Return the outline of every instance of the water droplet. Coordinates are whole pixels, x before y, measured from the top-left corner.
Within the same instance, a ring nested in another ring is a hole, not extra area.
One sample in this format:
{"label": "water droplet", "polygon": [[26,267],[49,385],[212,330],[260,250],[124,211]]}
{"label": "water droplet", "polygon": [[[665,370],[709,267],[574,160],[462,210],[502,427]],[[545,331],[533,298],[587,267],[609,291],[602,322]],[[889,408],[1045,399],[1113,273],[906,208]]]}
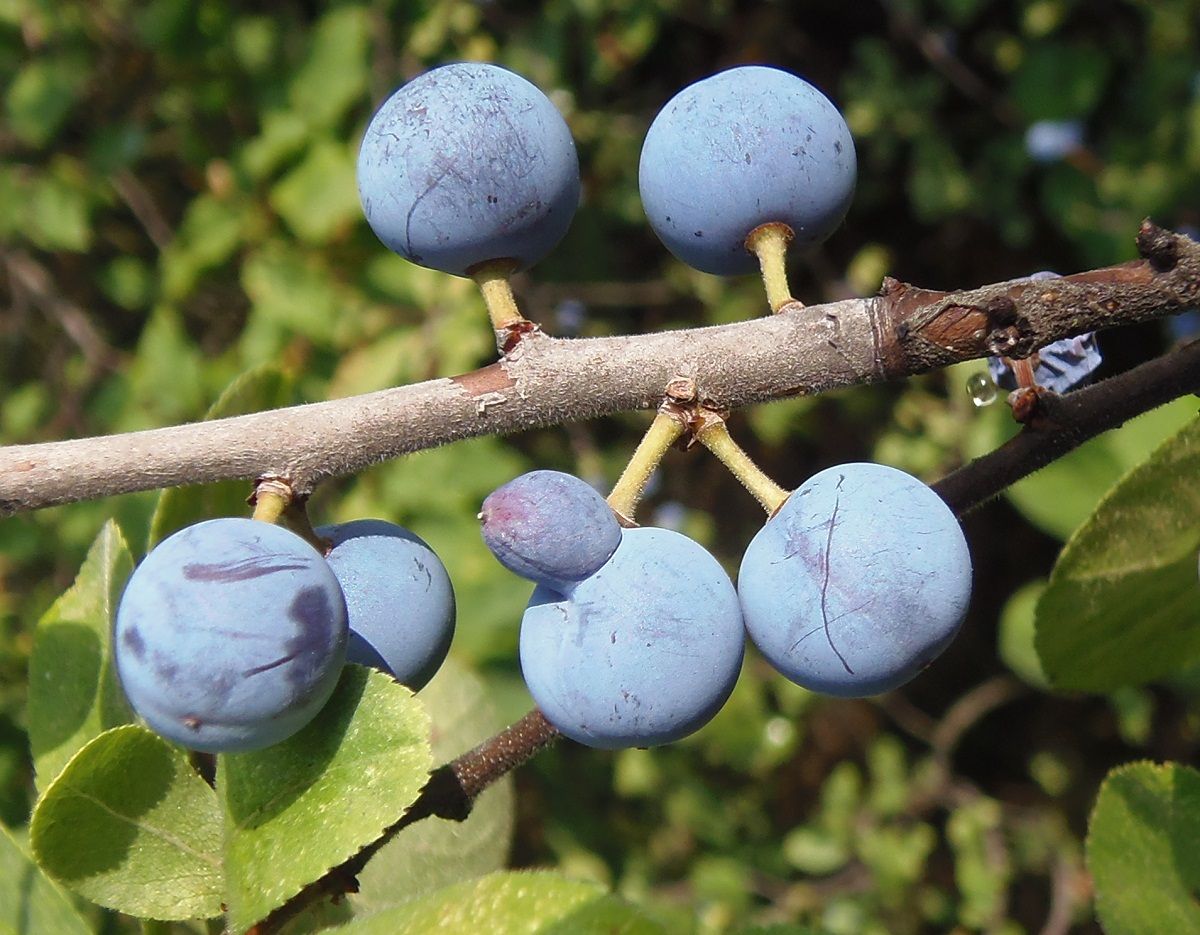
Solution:
{"label": "water droplet", "polygon": [[971,375],[966,382],[966,388],[975,407],[982,407],[990,405],[996,401],[998,394],[996,386],[987,374],[982,372],[978,372]]}

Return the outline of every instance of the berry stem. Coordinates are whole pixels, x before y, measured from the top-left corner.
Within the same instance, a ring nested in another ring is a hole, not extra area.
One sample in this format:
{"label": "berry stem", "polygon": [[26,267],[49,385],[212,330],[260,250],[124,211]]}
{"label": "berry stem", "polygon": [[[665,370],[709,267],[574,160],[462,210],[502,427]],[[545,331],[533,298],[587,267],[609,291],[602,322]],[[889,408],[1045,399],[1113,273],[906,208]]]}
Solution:
{"label": "berry stem", "polygon": [[481,290],[494,331],[503,331],[514,325],[526,320],[517,306],[510,282],[510,277],[516,265],[510,260],[495,260],[483,264],[472,272],[472,276]]}
{"label": "berry stem", "polygon": [[1031,388],[1037,385],[1034,368],[1032,363],[1028,358],[1022,359],[1006,359],[1012,369],[1019,389]]}
{"label": "berry stem", "polygon": [[717,457],[755,498],[769,515],[774,515],[791,494],[766,475],[741,447],[732,438],[723,419],[713,418],[697,432],[697,439]]}
{"label": "berry stem", "polygon": [[796,301],[791,294],[786,271],[786,252],[793,235],[790,227],[781,223],[768,223],[755,228],[746,238],[746,246],[758,258],[769,305],[773,313],[779,312],[784,305]]}
{"label": "berry stem", "polygon": [[275,477],[268,477],[258,480],[252,499],[253,507],[253,519],[272,524],[277,524],[293,500],[292,488],[284,481]]}
{"label": "berry stem", "polygon": [[321,537],[314,528],[307,512],[307,498],[294,497],[288,504],[283,513],[283,519],[289,529],[314,546],[322,555],[326,555],[331,547],[331,542]]}
{"label": "berry stem", "polygon": [[681,436],[685,428],[678,418],[659,411],[639,443],[620,477],[607,498],[608,503],[621,519],[633,523],[638,502],[650,476],[657,467],[670,446]]}

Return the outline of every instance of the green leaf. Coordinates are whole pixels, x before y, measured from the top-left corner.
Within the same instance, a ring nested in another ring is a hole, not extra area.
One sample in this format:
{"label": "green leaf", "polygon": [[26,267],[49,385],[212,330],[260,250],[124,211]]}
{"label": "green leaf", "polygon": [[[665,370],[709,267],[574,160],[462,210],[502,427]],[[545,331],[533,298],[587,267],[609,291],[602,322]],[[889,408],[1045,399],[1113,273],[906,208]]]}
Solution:
{"label": "green leaf", "polygon": [[294,330],[320,343],[330,343],[346,313],[344,296],[340,296],[334,278],[318,256],[308,254],[291,246],[278,242],[268,244],[247,258],[241,269],[242,286],[254,304],[253,314],[290,330]]}
{"label": "green leaf", "polygon": [[989,842],[989,838],[998,833],[1002,819],[1000,805],[994,800],[982,797],[955,808],[946,824],[946,835],[955,855],[955,878],[960,895],[959,917],[965,925],[981,930],[1003,913],[1006,890],[1012,873],[1007,852],[1002,849],[998,851]]}
{"label": "green leaf", "polygon": [[[1104,433],[1009,488],[1005,495],[1031,523],[1051,535],[1065,541],[1087,518],[1103,496],[1126,473],[1145,459],[1146,454],[1193,419],[1196,413],[1195,399],[1181,398],[1135,418],[1117,430]],[[1006,422],[1013,422],[1005,412]]]}
{"label": "green leaf", "polygon": [[8,87],[6,105],[9,128],[21,141],[35,147],[45,146],[59,130],[75,103],[88,76],[87,64],[77,57],[59,55],[55,57],[38,57],[26,64],[13,78]]}
{"label": "green leaf", "polygon": [[[511,777],[507,777],[487,789],[476,801],[469,817],[461,823],[434,817],[415,823],[401,832],[370,860],[359,877],[359,892],[348,899],[358,915],[386,908],[452,883],[475,878],[505,867],[512,836],[514,797]],[[431,682],[421,691],[420,698],[431,715],[434,763],[448,762],[493,734],[502,725],[490,702],[485,684],[467,670],[449,658]]]}
{"label": "green leaf", "polygon": [[75,909],[68,898],[34,863],[8,829],[0,824],[0,932],[12,932],[18,935],[40,935],[47,932],[56,935],[88,935],[91,929]]}
{"label": "green leaf", "polygon": [[355,155],[347,147],[329,140],[321,140],[314,144],[303,161],[283,178],[271,191],[270,203],[300,239],[313,244],[324,244],[361,218],[361,208],[356,185]]}
{"label": "green leaf", "polygon": [[1200,486],[1194,481],[1200,473],[1200,420],[1194,420],[1116,486],[1063,549],[1037,607],[1036,647],[1047,677],[1055,688],[1100,692],[1159,679],[1196,662],[1200,655],[1200,590],[1197,586],[1197,555],[1200,550]]}
{"label": "green leaf", "polygon": [[1200,850],[1195,845],[1200,838],[1200,772],[1179,764],[1158,765],[1142,762],[1124,765],[1110,772],[1100,791],[1090,820],[1086,853],[1096,892],[1097,913],[1107,935],[1139,935],[1148,931],[1177,934],[1200,933]]}
{"label": "green leaf", "polygon": [[[244,514],[251,485],[245,481],[228,481],[214,484],[165,489],[159,496],[151,522],[147,550],[175,531],[200,521],[217,517]],[[267,364],[246,371],[234,380],[208,410],[205,419],[215,419],[287,406],[292,398],[292,380],[275,365]]]}
{"label": "green leaf", "polygon": [[35,809],[31,823],[31,847],[40,866],[53,878],[98,904],[137,916],[168,921],[219,915],[221,907],[221,820],[214,793],[191,767],[185,754],[142,726],[128,725],[109,730],[84,747],[46,790]]}
{"label": "green leaf", "polygon": [[510,872],[497,874],[447,887],[403,905],[354,922],[337,930],[352,935],[424,935],[435,932],[447,935],[476,935],[480,932],[519,932],[539,935],[659,935],[667,930],[631,905],[608,893],[598,884],[571,880],[549,873]]}
{"label": "green leaf", "polygon": [[120,414],[111,422],[112,431],[133,431],[157,426],[170,421],[192,421],[208,400],[204,383],[206,361],[187,333],[182,314],[173,306],[162,304],[154,308],[139,337],[136,354],[124,371],[128,389]]}
{"label": "green leaf", "polygon": [[28,190],[23,206],[27,216],[27,236],[34,244],[47,250],[59,250],[83,252],[89,248],[91,237],[88,197],[77,180],[58,174],[47,174],[36,179]]}
{"label": "green leaf", "polygon": [[119,596],[132,569],[132,559],[118,527],[111,521],[105,525],[93,543],[74,583],[43,615],[35,632],[31,658],[28,712],[29,731],[38,787],[44,789],[83,746],[107,729],[133,721],[112,664],[110,637]]}
{"label": "green leaf", "polygon": [[1026,584],[1010,595],[1001,612],[999,622],[998,649],[1000,657],[1005,664],[1026,683],[1042,690],[1049,687],[1035,648],[1036,603],[1046,587],[1045,579],[1037,579]]}
{"label": "green leaf", "polygon": [[1060,120],[1087,116],[1097,104],[1104,89],[1110,66],[1110,59],[1097,48],[1079,43],[1046,42],[1031,47],[1013,81],[1012,94],[1017,105],[1029,120]]}
{"label": "green leaf", "polygon": [[217,785],[225,812],[226,896],[231,927],[240,931],[255,923],[329,869],[347,859],[400,818],[425,783],[432,763],[429,717],[410,691],[383,674],[348,664],[330,701],[309,726],[279,745],[251,753],[222,755],[219,759]]}
{"label": "green leaf", "polygon": [[293,80],[289,92],[289,98],[295,110],[304,114],[313,127],[331,127],[366,90],[369,76],[369,48],[371,29],[368,12],[359,5],[332,11],[324,15],[314,30],[308,58]]}
{"label": "green leaf", "polygon": [[254,181],[260,181],[275,171],[279,165],[303,148],[309,136],[310,128],[300,113],[292,110],[274,110],[263,113],[261,117],[261,130],[258,136],[248,141],[240,151],[240,164]]}
{"label": "green leaf", "polygon": [[169,302],[187,297],[204,271],[220,266],[230,258],[241,242],[247,222],[248,210],[245,204],[235,199],[220,199],[214,195],[204,194],[192,200],[174,238],[161,255],[162,293]]}

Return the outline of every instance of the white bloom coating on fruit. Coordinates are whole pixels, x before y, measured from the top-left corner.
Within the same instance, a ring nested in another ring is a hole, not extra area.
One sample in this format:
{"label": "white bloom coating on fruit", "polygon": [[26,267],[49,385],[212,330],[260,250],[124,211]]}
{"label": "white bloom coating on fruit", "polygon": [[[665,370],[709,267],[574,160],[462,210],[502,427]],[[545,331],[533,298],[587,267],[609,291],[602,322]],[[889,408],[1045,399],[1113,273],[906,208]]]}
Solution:
{"label": "white bloom coating on fruit", "polygon": [[489,260],[513,260],[517,270],[529,267],[548,253],[564,235],[578,205],[580,189],[578,160],[573,139],[563,117],[545,95],[527,80],[499,66],[479,63],[458,63],[435,68],[402,86],[380,107],[366,130],[357,161],[358,191],[368,223],[385,246],[415,263],[462,276]]}
{"label": "white bloom coating on fruit", "polygon": [[693,267],[716,275],[754,271],[759,261],[746,249],[745,240],[754,229],[769,222],[787,224],[799,248],[824,241],[841,222],[853,196],[857,169],[854,145],[847,125],[835,106],[816,88],[790,72],[763,66],[743,66],[726,70],[687,87],[668,102],[651,125],[642,150],[639,172],[640,195],[651,226],[671,252]]}
{"label": "white bloom coating on fruit", "polygon": [[942,652],[956,634],[968,608],[972,578],[970,554],[959,523],[950,509],[932,489],[903,471],[877,464],[851,463],[824,470],[799,487],[753,539],[744,556],[737,584],[749,637],[778,671],[805,688],[833,695],[857,697],[882,693],[905,683]]}

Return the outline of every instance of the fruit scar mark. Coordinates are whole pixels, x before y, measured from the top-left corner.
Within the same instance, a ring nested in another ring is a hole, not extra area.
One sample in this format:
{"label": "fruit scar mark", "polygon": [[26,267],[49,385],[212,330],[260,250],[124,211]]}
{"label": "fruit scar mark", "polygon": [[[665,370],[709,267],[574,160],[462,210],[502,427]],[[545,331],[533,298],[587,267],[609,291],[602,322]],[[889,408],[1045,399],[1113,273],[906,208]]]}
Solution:
{"label": "fruit scar mark", "polygon": [[[873,603],[873,599],[868,599],[859,605],[847,609],[829,620],[827,625],[830,626],[841,619],[857,612],[869,606]],[[795,650],[802,642],[810,636],[825,629],[825,625],[814,627],[800,636],[791,646],[789,651]],[[855,674],[851,671],[847,665],[847,669],[851,674]],[[839,653],[839,659],[843,658]],[[847,664],[843,660],[843,665]],[[837,652],[836,647],[833,651]]]}
{"label": "fruit scar mark", "polygon": [[[414,557],[413,561],[415,566],[425,577],[425,590],[428,591],[432,585],[432,576],[425,564],[420,561],[420,559]],[[418,576],[414,575],[414,579]]]}
{"label": "fruit scar mark", "polygon": [[426,179],[426,187],[414,200],[406,214],[405,221],[405,252],[414,262],[420,262],[423,258],[412,248],[412,226],[414,216],[423,201],[437,189],[442,181],[449,175],[461,181],[465,181],[457,170],[453,162],[446,162],[438,166],[438,173]]}
{"label": "fruit scar mark", "polygon": [[266,672],[295,660],[303,651],[298,649],[270,662],[244,670],[243,675],[248,677]]}
{"label": "fruit scar mark", "polygon": [[215,582],[227,582],[248,580],[285,571],[304,571],[308,566],[304,563],[288,563],[270,564],[269,558],[250,558],[231,563],[188,563],[183,566],[183,576],[189,580]]}
{"label": "fruit scar mark", "polygon": [[833,532],[837,522],[837,517],[840,506],[840,492],[845,478],[845,474],[840,474],[835,489],[835,504],[829,521],[826,547],[823,556],[823,579],[821,591],[821,607],[824,629],[829,645],[849,675],[854,675],[853,670],[833,641],[830,629],[830,621],[828,615],[827,596],[830,574]]}

